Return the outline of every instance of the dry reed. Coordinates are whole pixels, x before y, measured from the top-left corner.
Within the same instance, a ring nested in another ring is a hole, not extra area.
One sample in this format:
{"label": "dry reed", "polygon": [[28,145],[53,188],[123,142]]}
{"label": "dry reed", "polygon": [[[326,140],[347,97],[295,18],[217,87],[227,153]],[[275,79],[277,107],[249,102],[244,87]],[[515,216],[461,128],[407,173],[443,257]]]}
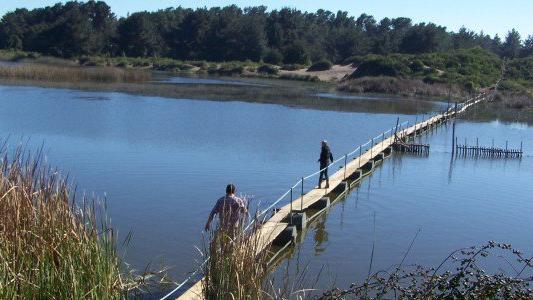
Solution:
{"label": "dry reed", "polygon": [[264,297],[263,284],[269,273],[268,265],[268,245],[263,244],[260,235],[254,234],[255,230],[245,231],[245,222],[242,218],[234,227],[230,228],[218,227],[210,233],[207,240],[204,244],[204,253],[210,256],[209,261],[204,266],[203,294],[206,299],[260,299]]}
{"label": "dry reed", "polygon": [[58,172],[41,163],[42,155],[32,156],[20,147],[13,151],[8,151],[5,142],[0,149],[0,299],[119,299],[127,297],[128,291],[136,287],[135,279],[127,273],[122,273],[121,263],[116,251],[114,232],[105,222],[105,212],[93,201],[84,200],[81,208],[75,205],[74,198],[75,191],[69,185],[66,178],[62,177]]}
{"label": "dry reed", "polygon": [[151,72],[140,70],[129,70],[112,67],[72,67],[56,66],[40,64],[21,64],[12,66],[0,66],[0,78],[9,79],[32,80],[40,81],[63,82],[85,82],[108,83],[133,82],[147,82],[151,80]]}

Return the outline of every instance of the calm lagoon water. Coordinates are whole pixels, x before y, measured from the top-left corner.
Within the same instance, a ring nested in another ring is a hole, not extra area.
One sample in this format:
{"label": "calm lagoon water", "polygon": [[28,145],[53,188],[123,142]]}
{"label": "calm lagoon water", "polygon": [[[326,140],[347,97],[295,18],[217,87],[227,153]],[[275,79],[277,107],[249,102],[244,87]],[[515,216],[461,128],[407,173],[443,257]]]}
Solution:
{"label": "calm lagoon water", "polygon": [[[413,121],[421,116],[371,113],[350,113],[291,108],[285,106],[236,102],[221,102],[136,96],[118,93],[104,93],[28,87],[0,86],[0,137],[10,136],[10,144],[29,141],[28,148],[38,148],[44,141],[47,162],[70,174],[79,189],[107,198],[109,214],[122,239],[133,231],[133,239],[126,251],[126,260],[141,270],[149,261],[169,266],[174,279],[180,280],[198,265],[199,256],[195,246],[201,246],[201,231],[214,201],[223,194],[225,185],[231,182],[255,204],[271,202],[301,177],[316,171],[320,140],[327,139],[335,156],[340,156],[395,124],[397,118]],[[351,282],[367,272],[372,242],[376,242],[375,268],[398,263],[417,230],[421,231],[409,256],[410,262],[433,264],[454,249],[491,240],[510,242],[522,250],[533,251],[533,241],[530,233],[533,228],[533,162],[530,156],[517,160],[450,159],[450,127],[427,138],[432,147],[430,157],[393,156],[344,201],[332,207],[326,217],[321,218],[308,229],[302,244],[296,247],[291,258],[283,262],[294,266],[296,261],[307,262],[312,273],[325,265],[339,284]],[[521,124],[473,123],[464,121],[458,124],[458,136],[490,143],[493,137],[497,142],[524,143],[526,153],[533,153],[533,128]],[[372,234],[374,213],[376,217],[376,235]]]}
{"label": "calm lagoon water", "polygon": [[[387,270],[401,262],[412,240],[417,235],[413,245],[403,265],[417,264],[435,268],[450,252],[464,247],[481,245],[491,240],[504,243],[510,243],[529,257],[533,256],[533,161],[532,127],[520,124],[502,124],[496,121],[485,123],[472,123],[460,120],[457,124],[457,135],[462,142],[466,138],[470,145],[478,138],[480,144],[490,146],[494,137],[496,146],[505,147],[506,139],[512,147],[519,148],[522,140],[527,156],[521,159],[501,159],[451,158],[451,126],[442,127],[428,136],[423,136],[420,142],[432,145],[429,157],[395,154],[381,166],[344,200],[331,207],[327,213],[315,220],[302,237],[302,241],[282,264],[289,267],[291,274],[300,274],[304,265],[308,274],[317,274],[322,270],[322,276],[316,288],[327,288],[332,282],[341,288],[365,279],[368,273],[373,243],[375,248],[372,272]],[[508,269],[507,263],[501,259],[494,258],[485,262],[488,270]],[[278,271],[278,277],[283,277],[282,271]]]}

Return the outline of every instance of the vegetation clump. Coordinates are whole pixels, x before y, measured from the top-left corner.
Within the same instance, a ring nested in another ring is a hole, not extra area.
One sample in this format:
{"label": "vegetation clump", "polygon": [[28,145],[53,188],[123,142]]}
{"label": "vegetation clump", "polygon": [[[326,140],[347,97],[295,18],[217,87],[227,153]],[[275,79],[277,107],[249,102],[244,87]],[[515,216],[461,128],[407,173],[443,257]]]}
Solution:
{"label": "vegetation clump", "polygon": [[451,96],[457,98],[467,95],[467,91],[457,85],[450,85],[439,83],[428,84],[420,80],[405,78],[400,78],[385,76],[380,76],[378,77],[363,77],[344,81],[338,85],[338,90],[350,93],[369,93],[392,94],[397,94],[405,96],[428,96],[432,97],[443,96]]}
{"label": "vegetation clump", "polygon": [[263,244],[262,237],[258,234],[254,234],[258,228],[254,228],[247,232],[245,218],[241,218],[237,224],[231,228],[226,228],[219,225],[215,230],[211,231],[205,242],[204,249],[205,258],[207,261],[203,266],[204,278],[202,282],[202,286],[203,294],[205,299],[262,299],[265,297],[264,290],[265,281],[269,273],[268,263],[269,259],[268,246]]}
{"label": "vegetation clump", "polygon": [[140,70],[128,70],[112,67],[93,67],[89,68],[57,66],[40,64],[21,64],[19,65],[10,65],[4,66],[0,65],[0,78],[7,79],[36,80],[58,82],[86,82],[109,83],[132,82],[138,83],[151,81],[151,73]]}
{"label": "vegetation clump", "polygon": [[[428,268],[420,266],[404,267],[400,264],[392,272],[378,272],[370,276],[361,284],[354,283],[347,289],[333,289],[325,292],[319,299],[342,299],[349,297],[360,299],[387,299],[391,298],[406,299],[533,299],[533,290],[529,287],[533,282],[533,257],[529,258],[508,244],[495,243],[491,241],[480,247],[471,247],[458,250],[452,253],[436,268]],[[492,256],[497,256],[509,265],[508,271],[501,268],[494,274],[490,274],[482,268],[484,260]]]}
{"label": "vegetation clump", "polygon": [[281,66],[281,70],[289,71],[293,71],[300,70],[305,68],[305,65],[297,64],[285,64]]}
{"label": "vegetation clump", "polygon": [[270,65],[263,65],[257,68],[257,72],[261,74],[273,75],[277,75],[279,72],[278,68],[275,67]]}
{"label": "vegetation clump", "polygon": [[329,70],[332,68],[332,64],[330,61],[326,60],[321,60],[319,61],[314,63],[309,67],[307,71],[311,72],[314,71],[324,71]]}
{"label": "vegetation clump", "polygon": [[124,269],[116,250],[114,231],[108,226],[102,211],[97,211],[98,206],[85,198],[80,208],[75,201],[75,191],[70,188],[66,180],[59,175],[57,171],[41,164],[42,155],[32,157],[19,147],[12,156],[8,156],[5,143],[0,150],[0,299],[117,299],[126,298],[129,292],[138,285],[130,274],[124,274]]}
{"label": "vegetation clump", "polygon": [[501,83],[503,88],[514,91],[526,91],[530,88],[533,81],[527,65],[533,61],[525,58],[512,60],[507,63],[495,55],[480,48],[463,49],[448,53],[433,53],[414,55],[407,54],[375,55],[352,57],[353,63],[357,68],[344,83],[340,84],[339,89],[346,91],[377,92],[385,92],[397,94],[412,94],[415,87],[415,94],[428,95],[428,89],[436,89],[431,94],[437,96],[448,96],[453,86],[458,87],[469,93],[475,92],[479,89],[491,86],[502,76],[502,66],[505,66],[505,74],[506,82]]}

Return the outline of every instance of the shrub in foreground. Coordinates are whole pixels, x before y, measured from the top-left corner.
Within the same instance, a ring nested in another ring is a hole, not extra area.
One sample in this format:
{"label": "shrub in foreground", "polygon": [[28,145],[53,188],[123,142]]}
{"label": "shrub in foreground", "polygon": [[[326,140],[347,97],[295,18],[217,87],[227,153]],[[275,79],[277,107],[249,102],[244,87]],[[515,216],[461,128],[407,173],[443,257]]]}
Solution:
{"label": "shrub in foreground", "polygon": [[[528,258],[519,251],[514,249],[508,244],[491,242],[479,247],[471,247],[457,250],[452,253],[436,268],[428,268],[420,266],[409,266],[405,267],[401,264],[392,270],[374,273],[362,284],[353,283],[348,289],[333,289],[324,293],[319,299],[389,299],[533,299],[533,291],[530,286],[533,282],[533,257]],[[497,257],[502,260],[502,264],[494,274],[490,274],[483,269],[484,261],[492,257]]]}

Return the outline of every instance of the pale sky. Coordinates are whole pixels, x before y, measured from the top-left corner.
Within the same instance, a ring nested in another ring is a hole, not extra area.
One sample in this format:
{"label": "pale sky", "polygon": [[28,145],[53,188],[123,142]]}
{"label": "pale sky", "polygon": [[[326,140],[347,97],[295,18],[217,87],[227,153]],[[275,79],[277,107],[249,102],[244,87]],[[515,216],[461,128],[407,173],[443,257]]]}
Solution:
{"label": "pale sky", "polygon": [[[273,0],[214,0],[206,1],[184,0],[177,1],[167,0],[120,0],[107,0],[106,2],[118,16],[125,16],[129,13],[145,10],[152,11],[169,7],[181,6],[194,8],[199,7],[225,6],[232,4],[236,4],[241,7],[264,5],[271,9],[278,9],[284,7],[290,7],[313,12],[320,8],[335,12],[339,10],[347,11],[354,16],[359,16],[362,12],[372,15],[378,20],[384,17],[409,17],[416,22],[431,22],[445,26],[450,30],[456,31],[463,25],[472,30],[478,32],[482,30],[492,36],[497,33],[502,37],[512,28],[517,29],[523,39],[533,33],[533,0],[438,0],[368,0],[364,1],[358,0],[301,1],[291,0],[287,1]],[[24,1],[8,0],[0,0],[0,16],[19,7],[31,8],[48,6],[61,1],[47,0],[28,0]]]}

